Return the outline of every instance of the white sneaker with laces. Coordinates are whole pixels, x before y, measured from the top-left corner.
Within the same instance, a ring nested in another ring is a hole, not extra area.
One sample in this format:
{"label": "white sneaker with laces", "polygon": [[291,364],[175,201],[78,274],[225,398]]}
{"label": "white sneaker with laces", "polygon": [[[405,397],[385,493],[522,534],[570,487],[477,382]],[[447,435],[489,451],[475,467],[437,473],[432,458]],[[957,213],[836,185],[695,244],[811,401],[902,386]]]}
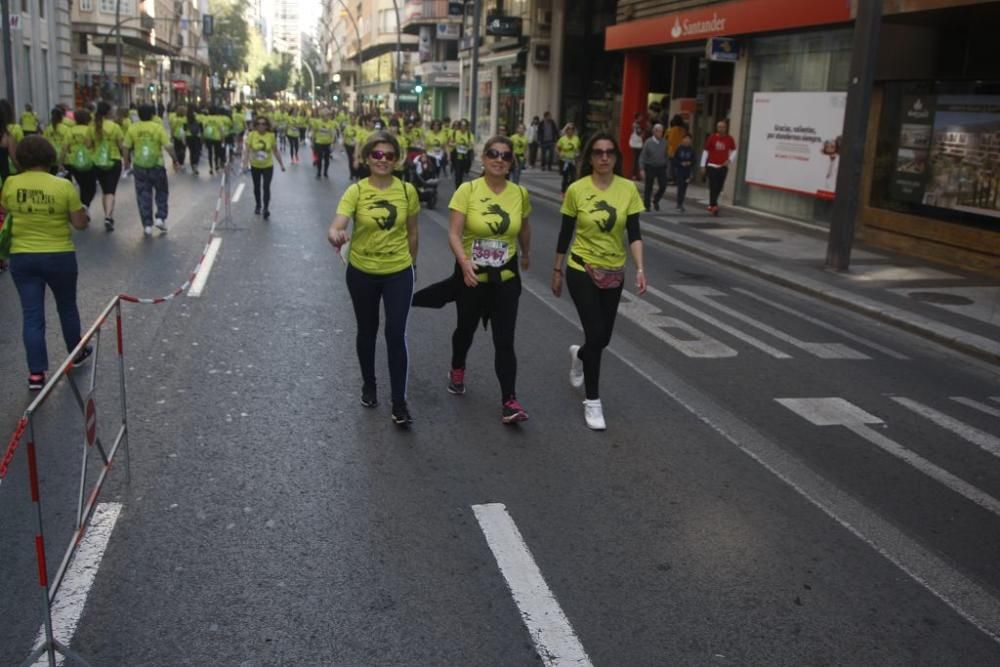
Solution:
{"label": "white sneaker with laces", "polygon": [[571,357],[571,366],[569,376],[570,384],[575,388],[579,388],[583,386],[584,382],[584,375],[582,363],[578,356],[578,352],[581,346],[577,345],[570,345],[569,350]]}
{"label": "white sneaker with laces", "polygon": [[605,430],[606,428],[601,399],[588,400],[583,401],[585,417],[586,422],[588,427],[593,430]]}
{"label": "white sneaker with laces", "polygon": [[157,218],[154,223],[156,228],[163,232],[167,232],[167,226],[165,220],[160,218]]}
{"label": "white sneaker with laces", "polygon": [[144,226],[143,229],[144,236],[148,237],[152,235],[152,227],[150,226]]}

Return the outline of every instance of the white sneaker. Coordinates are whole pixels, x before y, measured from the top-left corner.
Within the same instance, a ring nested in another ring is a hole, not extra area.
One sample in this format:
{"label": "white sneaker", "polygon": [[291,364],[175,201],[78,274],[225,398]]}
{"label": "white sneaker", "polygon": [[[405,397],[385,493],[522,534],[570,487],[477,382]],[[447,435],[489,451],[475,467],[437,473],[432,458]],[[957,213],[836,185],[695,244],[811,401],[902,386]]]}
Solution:
{"label": "white sneaker", "polygon": [[154,223],[156,228],[165,233],[167,232],[167,226],[165,220],[160,218],[157,218]]}
{"label": "white sneaker", "polygon": [[152,235],[152,227],[150,226],[144,226],[143,229],[144,236],[148,237]]}
{"label": "white sneaker", "polygon": [[602,404],[600,399],[583,400],[585,419],[588,427],[593,430],[606,430],[606,425],[603,413]]}
{"label": "white sneaker", "polygon": [[569,380],[571,385],[575,388],[579,388],[583,386],[584,382],[584,375],[582,363],[578,356],[578,352],[581,346],[577,345],[570,345],[569,350],[571,357],[571,366],[569,374]]}

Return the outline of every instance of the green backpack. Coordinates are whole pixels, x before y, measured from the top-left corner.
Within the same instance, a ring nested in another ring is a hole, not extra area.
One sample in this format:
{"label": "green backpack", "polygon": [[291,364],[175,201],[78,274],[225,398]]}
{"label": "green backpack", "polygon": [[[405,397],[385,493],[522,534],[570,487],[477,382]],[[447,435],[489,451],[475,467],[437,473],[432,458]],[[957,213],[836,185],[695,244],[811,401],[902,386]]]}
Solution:
{"label": "green backpack", "polygon": [[145,168],[150,168],[159,166],[162,159],[162,147],[157,139],[151,134],[147,132],[139,132],[133,160],[136,167]]}
{"label": "green backpack", "polygon": [[214,120],[210,120],[204,124],[204,138],[207,140],[216,140],[220,139],[218,126]]}
{"label": "green backpack", "polygon": [[77,143],[71,146],[69,163],[72,168],[78,171],[89,171],[94,165],[94,160],[92,154],[85,144],[81,143]]}
{"label": "green backpack", "polygon": [[98,144],[93,153],[93,165],[101,169],[109,169],[113,167],[113,161],[111,157],[111,146],[109,141],[105,138]]}

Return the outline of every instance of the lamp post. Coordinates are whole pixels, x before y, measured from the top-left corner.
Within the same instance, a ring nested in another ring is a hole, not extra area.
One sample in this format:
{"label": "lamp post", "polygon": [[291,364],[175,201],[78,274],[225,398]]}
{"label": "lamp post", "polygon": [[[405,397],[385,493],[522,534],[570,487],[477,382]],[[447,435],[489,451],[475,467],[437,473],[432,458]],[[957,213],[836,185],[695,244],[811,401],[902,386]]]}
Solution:
{"label": "lamp post", "polygon": [[363,110],[361,95],[362,69],[362,43],[360,31],[356,21],[343,0],[337,0],[350,20],[354,28],[357,39],[357,60],[358,70],[356,78],[357,98],[357,104],[359,115]]}
{"label": "lamp post", "polygon": [[401,57],[401,29],[399,9],[397,0],[393,0],[393,5],[395,13],[396,23],[396,35],[397,41],[396,48],[395,79],[395,110],[399,111],[400,79]]}
{"label": "lamp post", "polygon": [[310,95],[313,101],[315,101],[315,91],[316,87],[315,82],[315,76],[313,71],[310,65],[302,58],[301,64],[306,70],[309,74],[311,83],[310,91]]}

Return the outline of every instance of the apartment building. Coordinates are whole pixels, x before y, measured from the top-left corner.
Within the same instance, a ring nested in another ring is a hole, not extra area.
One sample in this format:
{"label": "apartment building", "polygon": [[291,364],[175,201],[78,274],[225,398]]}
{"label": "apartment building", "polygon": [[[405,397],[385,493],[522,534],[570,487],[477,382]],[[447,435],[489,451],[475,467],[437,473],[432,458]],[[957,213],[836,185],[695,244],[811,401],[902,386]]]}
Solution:
{"label": "apartment building", "polygon": [[[8,81],[5,68],[0,68],[0,84],[5,98],[10,98],[19,117],[26,103],[30,103],[39,117],[47,117],[48,110],[60,102],[71,103],[73,99],[73,74],[70,53],[70,14],[68,4],[53,0],[10,0],[10,20],[12,79]],[[0,54],[0,61],[7,56]]]}

